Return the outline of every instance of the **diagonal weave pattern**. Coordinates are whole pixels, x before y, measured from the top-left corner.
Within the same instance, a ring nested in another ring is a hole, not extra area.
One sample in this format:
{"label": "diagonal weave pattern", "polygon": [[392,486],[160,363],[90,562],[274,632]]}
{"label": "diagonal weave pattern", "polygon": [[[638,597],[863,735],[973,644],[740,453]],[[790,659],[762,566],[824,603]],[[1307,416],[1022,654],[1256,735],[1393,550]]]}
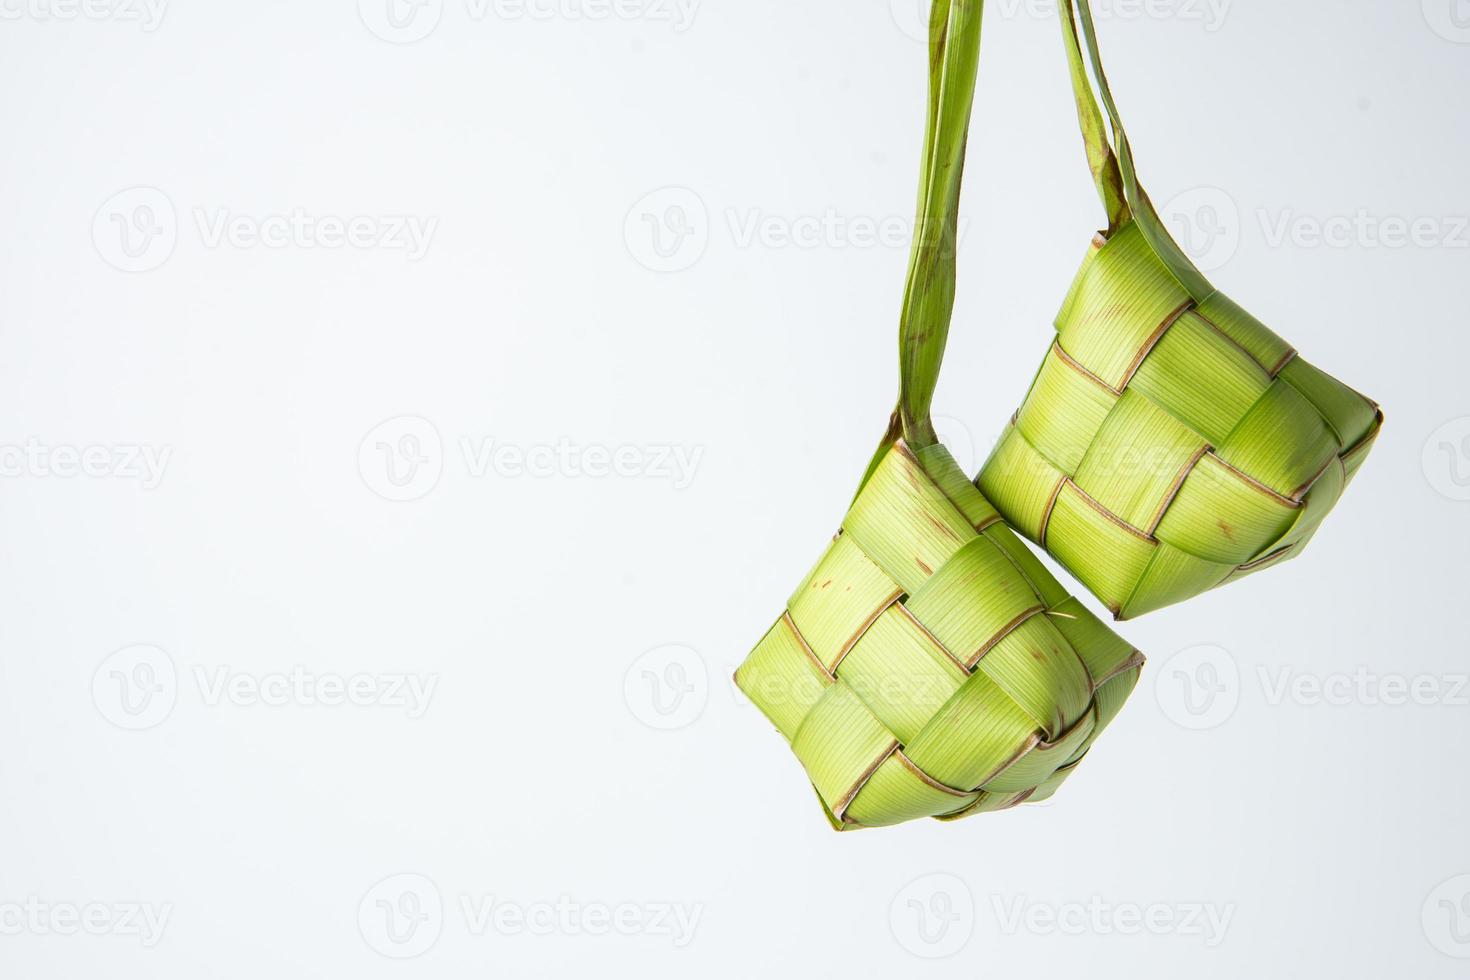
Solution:
{"label": "diagonal weave pattern", "polygon": [[884,456],[852,505],[834,542],[791,598],[786,611],[736,672],[736,683],[790,742],[836,829],[883,826],[923,817],[954,818],[1048,798],[1078,763],[1102,729],[1113,719],[1137,682],[1143,657],[1067,593],[1013,534],[940,445],[913,453],[900,442]]}
{"label": "diagonal weave pattern", "polygon": [[976,481],[1010,525],[1046,549],[1122,620],[1171,604],[1299,554],[1368,454],[1383,419],[1376,405],[1298,357],[1288,344],[1218,291],[1197,303],[1159,258],[1136,223],[1127,223],[1109,239],[1096,238],[1056,321],[1057,336],[1023,403]]}

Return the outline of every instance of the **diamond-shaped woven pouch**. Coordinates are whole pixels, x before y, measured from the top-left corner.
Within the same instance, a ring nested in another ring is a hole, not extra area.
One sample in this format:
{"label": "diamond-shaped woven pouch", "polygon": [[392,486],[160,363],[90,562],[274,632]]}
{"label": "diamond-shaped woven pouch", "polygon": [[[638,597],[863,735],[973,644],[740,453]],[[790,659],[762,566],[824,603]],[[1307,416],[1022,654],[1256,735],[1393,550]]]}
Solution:
{"label": "diamond-shaped woven pouch", "polygon": [[736,673],[737,684],[787,739],[805,769],[833,826],[842,830],[895,824],[923,817],[950,819],[1048,798],[1079,763],[1135,686],[1144,658],[1066,592],[1006,526],[941,445],[913,452],[900,441],[882,455],[825,554],[793,594],[785,611]]}
{"label": "diamond-shaped woven pouch", "polygon": [[1289,344],[1208,283],[1169,236],[1133,171],[1132,156],[1099,62],[1087,1],[1076,4],[1101,94],[1111,119],[1117,156],[1108,145],[1082,60],[1070,2],[1062,0],[1063,24],[1089,159],[1112,224],[1095,238],[1056,320],[1056,336],[1022,404],[976,480],[1010,525],[1043,547],[1123,620],[1177,602],[1299,554],[1366,458],[1382,423],[1377,405],[1299,357]]}

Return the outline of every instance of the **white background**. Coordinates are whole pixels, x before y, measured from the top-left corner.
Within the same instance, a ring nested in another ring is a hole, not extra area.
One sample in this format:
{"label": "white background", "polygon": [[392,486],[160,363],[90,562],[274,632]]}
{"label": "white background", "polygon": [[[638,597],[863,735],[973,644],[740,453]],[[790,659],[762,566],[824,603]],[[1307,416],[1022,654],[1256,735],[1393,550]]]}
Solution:
{"label": "white background", "polygon": [[[0,2],[0,595],[0,974],[18,977],[796,976],[1463,977],[1470,946],[1465,589],[1470,520],[1470,393],[1465,382],[1470,5],[1463,1],[1302,3],[1113,0],[1099,11],[1101,40],[1147,183],[1222,286],[1324,368],[1383,402],[1389,422],[1376,452],[1305,557],[1119,629],[1152,658],[1132,703],[1052,804],[962,822],[832,834],[786,745],[727,679],[834,531],[894,399],[895,335],[925,98],[917,0],[484,3],[444,0],[387,17],[386,1],[167,3],[160,22],[125,0]],[[976,467],[1023,394],[1098,215],[1075,127],[1058,33],[1049,5],[991,0],[969,166],[958,309],[936,410],[958,456]],[[317,223],[266,246],[249,237],[294,214]],[[411,251],[393,229],[406,217],[433,231]]]}

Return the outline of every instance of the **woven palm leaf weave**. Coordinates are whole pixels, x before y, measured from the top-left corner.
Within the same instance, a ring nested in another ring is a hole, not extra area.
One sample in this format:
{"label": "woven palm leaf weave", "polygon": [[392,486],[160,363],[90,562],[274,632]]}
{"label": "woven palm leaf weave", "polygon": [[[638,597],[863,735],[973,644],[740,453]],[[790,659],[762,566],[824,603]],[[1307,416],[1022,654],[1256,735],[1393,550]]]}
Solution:
{"label": "woven palm leaf weave", "polygon": [[1073,770],[1136,685],[1143,658],[1064,591],[1004,523],[935,437],[930,409],[953,310],[960,183],[979,52],[980,0],[935,0],[931,21],[929,105],[915,237],[900,321],[899,404],[836,537],[735,676],[737,684],[791,744],[835,829],[877,827],[925,817],[954,818],[1047,798]]}
{"label": "woven palm leaf weave", "polygon": [[1048,798],[1076,766],[1134,688],[1144,658],[1068,594],[1009,530],[941,445],[913,453],[900,441],[883,456],[846,516],[838,536],[788,602],[787,609],[736,673],[737,684],[791,743],[835,828],[881,827],[922,817],[950,819]]}
{"label": "woven palm leaf weave", "polygon": [[1056,336],[1020,407],[976,480],[1010,525],[1050,552],[1122,620],[1177,602],[1300,554],[1367,456],[1383,420],[1377,405],[1299,357],[1290,345],[1211,285],[1170,237],[1134,174],[1131,152],[1102,70],[1087,0],[1076,4],[1095,77],[1110,118],[1117,153],[1108,145],[1082,57],[1071,1],[1060,4],[1079,113],[1094,177],[1110,219],[1109,230],[1096,236],[1056,319]]}

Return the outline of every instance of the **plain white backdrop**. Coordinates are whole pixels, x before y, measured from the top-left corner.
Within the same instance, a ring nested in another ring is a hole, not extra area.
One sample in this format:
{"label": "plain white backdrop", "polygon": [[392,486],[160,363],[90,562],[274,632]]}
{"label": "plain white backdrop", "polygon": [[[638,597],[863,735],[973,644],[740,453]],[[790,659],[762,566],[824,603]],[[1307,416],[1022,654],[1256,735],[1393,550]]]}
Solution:
{"label": "plain white backdrop", "polygon": [[[1389,423],[1373,457],[1304,558],[1120,628],[1151,660],[1131,704],[1051,804],[960,822],[834,835],[785,744],[727,680],[834,531],[895,398],[896,327],[926,96],[920,0],[331,0],[0,0],[0,973],[17,977],[955,976],[1462,977],[1470,952],[1466,555],[1470,542],[1470,387],[1466,387],[1470,9],[1463,0],[1318,4],[1233,0],[1119,0],[1099,4],[1101,42],[1147,185],[1215,281],[1321,366],[1384,403]],[[1051,3],[991,0],[970,156],[957,316],[935,410],[956,455],[974,469],[1023,395],[1099,215],[1084,164]]]}

